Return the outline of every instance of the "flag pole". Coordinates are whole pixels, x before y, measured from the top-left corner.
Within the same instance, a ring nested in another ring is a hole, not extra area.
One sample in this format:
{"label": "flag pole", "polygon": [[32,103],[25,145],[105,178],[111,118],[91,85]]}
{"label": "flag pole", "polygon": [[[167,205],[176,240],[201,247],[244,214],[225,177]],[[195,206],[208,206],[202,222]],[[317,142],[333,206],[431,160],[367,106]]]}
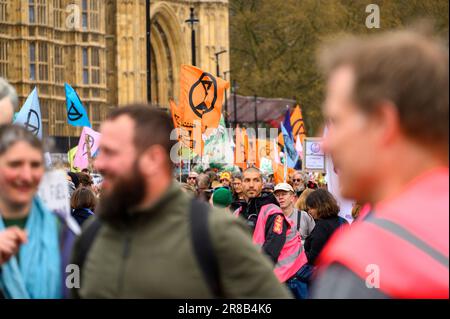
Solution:
{"label": "flag pole", "polygon": [[180,156],[179,169],[179,181],[181,184],[182,180],[182,161]]}
{"label": "flag pole", "polygon": [[87,133],[85,136],[85,142],[87,150],[88,162],[88,168],[91,173],[92,171],[92,159],[91,148],[89,142],[89,136]]}
{"label": "flag pole", "polygon": [[191,150],[189,147],[188,162],[188,174],[190,173],[191,169]]}

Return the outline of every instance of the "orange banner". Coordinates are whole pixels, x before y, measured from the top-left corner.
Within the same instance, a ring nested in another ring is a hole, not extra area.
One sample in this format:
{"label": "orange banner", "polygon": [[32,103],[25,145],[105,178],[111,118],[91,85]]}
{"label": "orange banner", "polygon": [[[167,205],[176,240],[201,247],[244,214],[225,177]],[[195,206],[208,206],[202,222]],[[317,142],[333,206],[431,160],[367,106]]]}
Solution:
{"label": "orange banner", "polygon": [[245,128],[241,128],[237,126],[235,134],[235,165],[243,169],[244,171],[247,166],[247,155],[246,150],[247,152],[246,141],[246,133]]}
{"label": "orange banner", "polygon": [[223,80],[199,69],[193,66],[187,65],[182,65],[180,77],[180,97],[179,108],[181,112],[181,125],[188,127],[194,127],[194,121],[197,120],[201,123],[201,131],[203,134],[207,128],[217,128],[219,124],[220,120],[225,89],[229,88],[229,82]]}
{"label": "orange banner", "polygon": [[174,125],[177,130],[177,135],[179,143],[180,142],[182,147],[189,148],[193,150],[195,154],[202,154],[203,152],[204,142],[201,136],[200,122],[196,120],[191,126],[183,121],[183,113],[181,108],[177,106],[173,100],[169,100],[170,108]]}
{"label": "orange banner", "polygon": [[[272,162],[272,166],[274,174],[274,180],[275,184],[282,183],[284,182],[284,165],[282,164],[278,164],[274,162]],[[287,183],[289,179],[289,175],[294,173],[296,171],[292,168],[288,168],[287,171],[286,181]]]}
{"label": "orange banner", "polygon": [[252,134],[254,135],[249,136],[247,133],[247,159],[248,167],[254,166],[258,167],[257,162],[257,151],[258,153],[256,135]]}

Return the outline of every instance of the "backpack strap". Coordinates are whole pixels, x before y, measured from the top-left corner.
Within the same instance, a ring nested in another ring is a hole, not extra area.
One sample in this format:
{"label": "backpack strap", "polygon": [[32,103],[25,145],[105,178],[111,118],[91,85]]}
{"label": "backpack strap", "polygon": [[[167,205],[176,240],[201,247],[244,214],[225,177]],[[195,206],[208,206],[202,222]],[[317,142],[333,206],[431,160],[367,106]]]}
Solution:
{"label": "backpack strap", "polygon": [[190,215],[190,221],[193,249],[198,262],[203,273],[205,279],[215,299],[216,298],[224,298],[222,287],[220,282],[219,269],[215,253],[212,244],[209,232],[208,221],[210,210],[208,205],[196,199],[191,200]]}
{"label": "backpack strap", "polygon": [[297,210],[297,231],[300,232],[301,218],[302,212],[301,210]]}
{"label": "backpack strap", "polygon": [[[196,199],[192,199],[190,207],[190,227],[193,247],[195,255],[208,285],[215,299],[224,297],[220,280],[217,260],[213,249],[209,232],[208,222],[209,212],[209,205]],[[84,229],[79,239],[77,254],[74,257],[74,263],[78,265],[81,272],[88,253],[102,224],[97,217],[92,222],[88,227]]]}
{"label": "backpack strap", "polygon": [[74,257],[74,263],[78,265],[81,272],[88,253],[96,236],[102,225],[100,221],[97,217],[94,217],[92,223],[84,230],[80,236],[79,240],[77,253]]}

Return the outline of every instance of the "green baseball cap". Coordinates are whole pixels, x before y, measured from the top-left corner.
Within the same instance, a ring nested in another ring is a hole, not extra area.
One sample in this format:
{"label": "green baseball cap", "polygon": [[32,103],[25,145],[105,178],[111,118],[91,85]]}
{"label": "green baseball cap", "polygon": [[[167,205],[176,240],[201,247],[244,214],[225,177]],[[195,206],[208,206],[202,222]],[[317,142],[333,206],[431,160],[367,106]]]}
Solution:
{"label": "green baseball cap", "polygon": [[232,196],[231,192],[228,188],[224,187],[222,187],[215,190],[212,196],[213,198],[213,202],[214,206],[223,207],[228,207],[232,202]]}

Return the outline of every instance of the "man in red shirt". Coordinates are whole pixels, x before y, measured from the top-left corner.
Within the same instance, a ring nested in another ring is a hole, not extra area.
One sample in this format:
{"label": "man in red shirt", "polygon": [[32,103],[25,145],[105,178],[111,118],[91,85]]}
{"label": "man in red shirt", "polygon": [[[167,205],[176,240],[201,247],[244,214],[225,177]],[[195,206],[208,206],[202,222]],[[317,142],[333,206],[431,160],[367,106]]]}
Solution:
{"label": "man in red shirt", "polygon": [[335,236],[322,253],[312,295],[316,298],[449,298],[449,172],[448,168],[449,62],[448,48],[430,36],[408,31],[399,31],[367,38],[342,41],[323,52],[321,62],[328,80],[324,113],[329,129],[323,148],[332,156],[335,167],[339,170],[339,177],[342,196],[370,204],[370,212],[361,218],[348,230]]}

